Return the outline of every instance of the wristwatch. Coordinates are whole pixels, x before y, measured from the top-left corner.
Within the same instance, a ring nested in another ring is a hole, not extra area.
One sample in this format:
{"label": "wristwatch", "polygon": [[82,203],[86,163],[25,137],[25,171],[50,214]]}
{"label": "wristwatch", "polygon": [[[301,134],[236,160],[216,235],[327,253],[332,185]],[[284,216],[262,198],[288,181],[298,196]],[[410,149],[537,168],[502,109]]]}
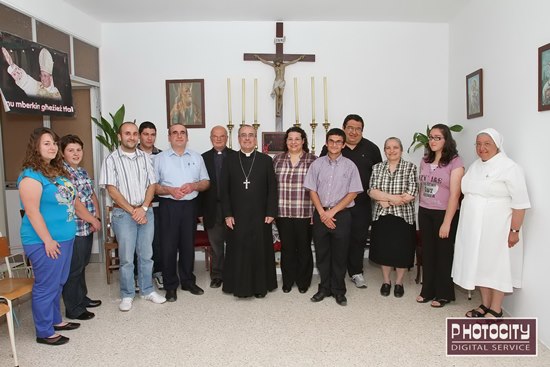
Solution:
{"label": "wristwatch", "polygon": [[146,212],[148,211],[149,207],[145,206],[140,207]]}

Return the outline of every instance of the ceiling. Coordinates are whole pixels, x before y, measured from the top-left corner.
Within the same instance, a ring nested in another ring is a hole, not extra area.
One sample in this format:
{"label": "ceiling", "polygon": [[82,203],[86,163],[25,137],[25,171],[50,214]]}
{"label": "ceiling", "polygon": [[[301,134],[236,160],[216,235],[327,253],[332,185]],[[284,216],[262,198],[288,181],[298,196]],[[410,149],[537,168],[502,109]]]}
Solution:
{"label": "ceiling", "polygon": [[233,0],[229,1],[217,0],[61,0],[102,23],[147,22],[211,21],[369,21],[422,22],[448,23],[470,0],[302,0]]}

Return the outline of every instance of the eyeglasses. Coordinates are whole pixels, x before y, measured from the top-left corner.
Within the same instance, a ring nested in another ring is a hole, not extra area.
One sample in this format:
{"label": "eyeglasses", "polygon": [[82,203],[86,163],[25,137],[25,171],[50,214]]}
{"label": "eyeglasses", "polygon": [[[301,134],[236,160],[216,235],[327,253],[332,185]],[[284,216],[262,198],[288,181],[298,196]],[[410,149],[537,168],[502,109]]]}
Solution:
{"label": "eyeglasses", "polygon": [[180,135],[183,136],[187,135],[187,132],[185,131],[173,131],[172,130],[171,135],[180,136]]}
{"label": "eyeglasses", "polygon": [[344,129],[350,132],[362,132],[363,130],[363,128],[359,127],[348,126]]}
{"label": "eyeglasses", "polygon": [[344,144],[344,141],[340,140],[337,141],[330,139],[326,142],[330,145],[340,146]]}
{"label": "eyeglasses", "polygon": [[431,136],[431,134],[428,138],[429,141],[437,141],[437,142],[442,140],[445,139],[441,136]]}
{"label": "eyeglasses", "polygon": [[247,138],[254,138],[256,135],[254,133],[250,133],[246,134],[247,133],[242,133],[238,135],[240,136],[239,137],[244,139]]}

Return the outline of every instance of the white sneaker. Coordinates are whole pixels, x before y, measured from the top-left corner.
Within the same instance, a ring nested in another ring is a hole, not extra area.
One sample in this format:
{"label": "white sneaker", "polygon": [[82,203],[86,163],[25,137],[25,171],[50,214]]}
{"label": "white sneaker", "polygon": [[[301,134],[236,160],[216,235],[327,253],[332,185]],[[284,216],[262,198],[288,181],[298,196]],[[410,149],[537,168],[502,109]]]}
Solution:
{"label": "white sneaker", "polygon": [[141,298],[152,302],[156,304],[161,304],[166,302],[166,298],[153,291],[149,294],[144,296],[141,296]]}
{"label": "white sneaker", "polygon": [[364,278],[362,274],[356,274],[351,277],[351,281],[354,283],[357,288],[367,288],[367,286]]}
{"label": "white sneaker", "polygon": [[119,305],[119,310],[125,312],[131,310],[133,301],[133,298],[127,297],[123,298]]}

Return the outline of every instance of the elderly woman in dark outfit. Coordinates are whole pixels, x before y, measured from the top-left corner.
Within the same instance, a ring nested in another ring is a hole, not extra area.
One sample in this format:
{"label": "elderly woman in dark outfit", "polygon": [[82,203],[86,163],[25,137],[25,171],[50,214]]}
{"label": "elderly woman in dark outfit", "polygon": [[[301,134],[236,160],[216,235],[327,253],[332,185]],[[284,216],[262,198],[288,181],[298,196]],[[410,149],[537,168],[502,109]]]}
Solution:
{"label": "elderly woman in dark outfit", "polygon": [[397,137],[391,137],[385,140],[384,150],[387,160],[377,164],[373,167],[373,171],[370,181],[369,195],[375,202],[371,235],[371,245],[368,258],[381,266],[383,275],[383,283],[380,290],[381,296],[389,296],[391,288],[390,275],[392,268],[396,268],[397,276],[395,282],[394,297],[402,297],[404,293],[403,278],[407,268],[413,267],[415,244],[415,210],[414,201],[418,192],[417,169],[414,164],[402,159],[403,145]]}

